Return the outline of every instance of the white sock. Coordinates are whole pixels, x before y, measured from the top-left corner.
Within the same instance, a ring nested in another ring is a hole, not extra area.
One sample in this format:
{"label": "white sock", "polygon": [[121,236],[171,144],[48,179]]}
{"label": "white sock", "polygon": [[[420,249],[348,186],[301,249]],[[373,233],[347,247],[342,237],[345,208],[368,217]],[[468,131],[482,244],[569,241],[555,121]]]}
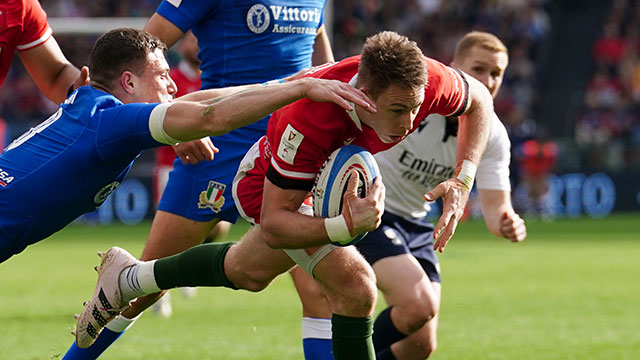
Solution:
{"label": "white sock", "polygon": [[119,280],[120,288],[122,292],[123,300],[128,301],[144,295],[155,293],[161,291],[155,280],[154,271],[154,267],[156,260],[151,260],[153,261],[142,262],[124,269],[120,275]]}
{"label": "white sock", "polygon": [[121,315],[117,317],[108,323],[105,327],[114,332],[119,333],[123,332],[129,328],[142,314],[142,313],[137,316],[131,319],[125,317]]}
{"label": "white sock", "polygon": [[317,339],[332,339],[332,328],[331,319],[314,318],[308,317],[302,317],[302,339],[312,338]]}

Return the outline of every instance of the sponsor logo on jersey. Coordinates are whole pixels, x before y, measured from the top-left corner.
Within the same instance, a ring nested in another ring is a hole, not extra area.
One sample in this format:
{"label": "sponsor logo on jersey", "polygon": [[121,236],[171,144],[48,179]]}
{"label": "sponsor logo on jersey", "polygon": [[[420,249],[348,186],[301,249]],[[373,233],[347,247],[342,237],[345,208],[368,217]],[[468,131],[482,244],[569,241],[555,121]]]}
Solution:
{"label": "sponsor logo on jersey", "polygon": [[120,184],[120,182],[119,181],[115,181],[105,186],[98,191],[94,197],[94,202],[96,206],[100,206],[106,199],[107,197],[117,189]]}
{"label": "sponsor logo on jersey", "polygon": [[[321,10],[317,8],[309,9],[278,5],[272,5],[268,8],[262,4],[255,4],[249,8],[246,18],[248,28],[255,34],[260,34],[266,31],[273,20],[273,24],[272,33],[295,34],[311,34],[315,35],[317,31],[317,26],[320,22],[322,15]],[[309,26],[299,25],[300,21],[313,26]],[[299,24],[289,24],[296,21]]]}
{"label": "sponsor logo on jersey", "polygon": [[436,186],[441,182],[452,177],[455,171],[455,167],[439,163],[433,158],[431,160],[427,160],[419,158],[413,153],[405,149],[401,154],[398,160],[403,169],[402,178],[411,181],[420,183],[428,187],[432,188]]}
{"label": "sponsor logo on jersey", "polygon": [[264,5],[260,4],[254,4],[249,10],[246,18],[247,24],[250,30],[254,33],[259,34],[265,31],[270,23],[270,15],[268,9]]}
{"label": "sponsor logo on jersey", "polygon": [[206,190],[201,192],[199,196],[198,208],[203,209],[209,208],[215,213],[221,212],[220,211],[225,202],[225,198],[223,194],[226,188],[226,185],[210,180]]}
{"label": "sponsor logo on jersey", "polygon": [[6,171],[0,168],[0,186],[5,187],[14,180],[14,177],[12,176]]}
{"label": "sponsor logo on jersey", "polygon": [[279,158],[285,162],[289,164],[293,164],[298,149],[300,145],[304,138],[304,135],[292,127],[289,123],[282,136],[276,153]]}

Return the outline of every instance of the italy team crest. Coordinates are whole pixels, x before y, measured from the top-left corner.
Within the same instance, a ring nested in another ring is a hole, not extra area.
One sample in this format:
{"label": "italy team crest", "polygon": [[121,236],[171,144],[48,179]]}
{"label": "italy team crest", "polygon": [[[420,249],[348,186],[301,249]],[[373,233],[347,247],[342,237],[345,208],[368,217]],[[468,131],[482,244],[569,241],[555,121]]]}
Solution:
{"label": "italy team crest", "polygon": [[201,192],[199,196],[198,208],[202,209],[209,208],[215,213],[218,213],[221,209],[225,202],[223,194],[226,188],[226,185],[210,180],[206,190]]}

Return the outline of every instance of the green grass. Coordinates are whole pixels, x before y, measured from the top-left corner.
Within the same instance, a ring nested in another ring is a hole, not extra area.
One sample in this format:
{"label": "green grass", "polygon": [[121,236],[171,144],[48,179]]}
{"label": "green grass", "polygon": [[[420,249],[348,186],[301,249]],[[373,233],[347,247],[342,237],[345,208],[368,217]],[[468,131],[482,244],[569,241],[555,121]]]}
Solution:
{"label": "green grass", "polygon": [[[443,300],[440,318],[439,347],[433,359],[640,359],[640,215],[618,215],[604,220],[560,220],[550,223],[537,222],[529,224],[529,238],[522,244],[511,244],[488,234],[483,223],[472,221],[462,224],[446,251],[440,257],[443,273]],[[133,227],[119,226],[98,227],[72,226],[0,265],[0,359],[60,359],[73,340],[67,329],[75,324],[72,315],[80,311],[82,302],[91,296],[97,275],[91,269],[100,262],[95,252],[117,244],[138,255],[143,247],[149,223]],[[300,306],[289,278],[281,275],[271,287],[259,294],[223,289],[200,289],[195,299],[185,300],[178,291],[173,293],[174,317],[166,320],[147,313],[101,358],[109,359],[302,359],[300,340]],[[229,238],[238,238],[246,229],[246,223],[235,227]]]}

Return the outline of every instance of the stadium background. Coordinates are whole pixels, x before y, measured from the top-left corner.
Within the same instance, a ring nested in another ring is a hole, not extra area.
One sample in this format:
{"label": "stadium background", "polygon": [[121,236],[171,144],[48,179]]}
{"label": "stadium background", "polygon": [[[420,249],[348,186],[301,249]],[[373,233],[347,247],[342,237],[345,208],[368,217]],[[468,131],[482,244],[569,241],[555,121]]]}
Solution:
{"label": "stadium background", "polygon": [[[510,50],[510,62],[501,92],[496,100],[496,111],[509,130],[512,143],[512,178],[514,185],[514,204],[521,213],[528,214],[527,196],[521,184],[519,160],[522,156],[521,145],[526,139],[551,140],[558,146],[557,160],[549,180],[550,190],[545,203],[546,216],[591,217],[600,218],[619,211],[636,211],[640,209],[640,57],[640,0],[592,0],[588,2],[577,0],[473,0],[455,1],[433,0],[349,0],[329,2],[325,18],[337,60],[358,53],[364,37],[384,29],[395,30],[417,41],[426,55],[447,63],[451,60],[456,41],[466,32],[474,29],[491,32],[503,40]],[[42,4],[47,12],[56,37],[67,57],[77,66],[85,65],[93,42],[101,32],[119,26],[141,27],[157,6],[158,0],[125,1],[101,0],[88,2],[76,0],[42,0]],[[55,110],[55,106],[40,94],[16,57],[6,81],[0,90],[0,116],[4,121],[8,141],[44,119]],[[98,212],[84,217],[88,221],[107,223],[118,221],[133,225],[153,215],[150,186],[153,167],[153,152],[146,152],[137,162],[129,178]],[[170,65],[177,62],[178,54],[169,51]]]}
{"label": "stadium background", "polygon": [[[489,359],[494,360],[533,359],[565,360],[570,359],[635,360],[640,358],[640,316],[638,310],[640,268],[638,198],[640,179],[640,62],[639,58],[640,0],[348,0],[332,1],[326,19],[337,59],[356,53],[366,35],[382,29],[394,29],[418,40],[426,55],[449,62],[456,40],[469,29],[482,29],[498,35],[510,48],[511,60],[496,109],[511,131],[514,148],[525,138],[551,139],[560,147],[552,181],[551,209],[560,219],[548,223],[527,217],[529,236],[523,243],[509,244],[488,233],[481,221],[469,221],[459,227],[453,242],[440,257],[445,284],[436,359]],[[148,152],[139,159],[130,178],[99,211],[85,221],[114,223],[108,226],[70,226],[0,265],[0,359],[60,359],[73,339],[67,330],[76,324],[72,317],[94,289],[96,252],[117,245],[140,255],[148,230],[152,209],[149,192],[154,153]],[[217,288],[202,288],[193,300],[174,295],[174,317],[168,320],[146,314],[102,359],[204,359],[277,360],[301,359],[300,330],[300,305],[289,277],[281,276],[266,291],[256,294]],[[160,0],[43,0],[56,36],[67,56],[78,66],[85,64],[91,45],[102,31],[119,26],[141,27]],[[0,115],[8,123],[11,138],[46,118],[55,108],[37,90],[17,60],[0,92]],[[230,240],[239,239],[249,225],[242,223],[231,228]],[[169,53],[170,63],[177,63],[177,54]]]}

